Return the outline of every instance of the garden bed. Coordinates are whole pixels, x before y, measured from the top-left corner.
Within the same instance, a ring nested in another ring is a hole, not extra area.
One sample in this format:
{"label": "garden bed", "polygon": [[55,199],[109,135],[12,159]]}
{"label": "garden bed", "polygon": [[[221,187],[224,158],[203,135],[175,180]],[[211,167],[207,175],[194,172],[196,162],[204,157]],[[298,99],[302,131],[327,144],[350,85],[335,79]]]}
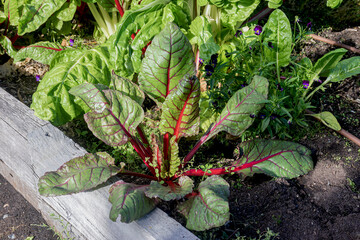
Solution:
{"label": "garden bed", "polygon": [[50,217],[51,214],[58,215],[69,223],[67,231],[76,239],[151,239],[196,239],[196,237],[183,227],[157,208],[145,217],[139,220],[129,224],[111,221],[108,216],[110,205],[108,201],[108,187],[84,193],[74,195],[50,198],[45,198],[40,196],[37,189],[38,178],[51,169],[56,169],[60,165],[72,158],[82,155],[87,152],[68,138],[59,130],[46,121],[41,120],[34,116],[31,110],[8,93],[0,88],[0,134],[1,150],[0,172],[36,209],[40,211],[49,224],[62,231],[60,222]]}
{"label": "garden bed", "polygon": [[[307,175],[292,180],[274,179],[257,175],[243,181],[234,176],[227,179],[231,184],[230,207],[231,216],[230,220],[225,226],[204,232],[195,232],[202,239],[235,239],[240,236],[253,237],[258,237],[259,233],[271,233],[268,229],[275,233],[279,233],[278,239],[360,239],[360,155],[359,148],[337,134],[314,122],[313,129],[307,129],[310,135],[299,142],[312,150],[315,163],[315,169]],[[359,119],[360,114],[359,99],[360,87],[359,76],[347,80],[340,84],[335,84],[318,99],[320,108],[333,112],[344,129],[348,130],[356,136],[360,136]],[[33,74],[29,74],[27,84],[15,77],[5,88],[26,104],[30,104],[32,92],[31,86],[36,87],[35,75],[42,75],[41,69],[35,68]],[[23,129],[30,138],[31,142],[36,143],[31,137],[41,135],[46,139],[51,139],[55,142],[62,142],[63,138],[58,130],[51,136],[45,136],[44,130],[50,126],[43,121],[36,120],[35,125],[37,130],[31,130],[30,126]],[[315,59],[329,51],[330,46],[312,41],[304,48],[305,54]],[[64,162],[84,152],[77,147],[75,152],[65,156],[60,148],[58,154],[62,157],[62,161],[54,160],[53,166],[40,166],[37,175],[41,176],[46,171],[54,170]],[[159,206],[175,219],[184,224],[184,220],[176,211],[173,202]],[[92,196],[93,192],[87,192],[72,196],[82,203],[87,201]],[[107,221],[109,206],[103,206],[101,213],[107,215],[100,222]],[[345,42],[359,48],[359,42],[354,37],[354,42]],[[100,204],[107,203],[107,193],[104,189],[104,196]],[[345,33],[359,34],[359,29],[355,28]],[[74,209],[69,211],[63,216],[68,217],[79,209]],[[8,119],[12,111],[6,112],[0,113]],[[332,39],[332,32],[325,32],[324,36]],[[20,122],[26,119],[29,115],[22,114]],[[33,65],[35,61],[28,61],[27,69]],[[336,40],[341,42],[341,34],[336,34]],[[43,199],[46,201],[53,201],[58,198]],[[25,92],[19,91],[18,83]],[[2,143],[4,151],[9,149]],[[321,52],[316,54],[316,49],[320,48]],[[23,152],[17,152],[20,159]],[[1,141],[8,142],[7,137]],[[83,222],[80,218],[74,221]],[[48,155],[47,159],[55,156]],[[345,39],[351,39],[347,35]],[[71,146],[77,146],[71,142]],[[44,145],[44,149],[50,149]],[[29,155],[27,159],[32,159]],[[12,177],[8,177],[12,182]],[[76,228],[72,229],[76,233]],[[67,197],[58,197],[62,199]],[[39,148],[37,152],[41,152]]]}

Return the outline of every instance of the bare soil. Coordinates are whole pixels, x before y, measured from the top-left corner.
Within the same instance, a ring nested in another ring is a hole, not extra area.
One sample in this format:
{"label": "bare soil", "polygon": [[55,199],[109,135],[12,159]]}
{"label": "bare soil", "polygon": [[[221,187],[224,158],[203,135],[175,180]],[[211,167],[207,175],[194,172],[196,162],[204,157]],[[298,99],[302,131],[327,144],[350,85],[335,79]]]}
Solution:
{"label": "bare soil", "polygon": [[[278,234],[274,239],[295,240],[299,239],[304,240],[320,239],[329,240],[360,240],[360,148],[329,129],[320,126],[320,130],[308,130],[316,133],[307,138],[301,139],[300,143],[312,150],[315,167],[309,174],[292,180],[273,179],[259,174],[241,181],[235,175],[227,179],[231,185],[231,195],[229,200],[231,215],[230,221],[223,227],[204,232],[194,232],[202,239],[238,239],[242,236],[255,238],[269,229]],[[0,175],[0,239],[10,239],[11,234],[15,234],[16,239],[23,239],[28,236],[35,236],[35,239],[51,239],[52,233],[43,228],[33,226],[30,224],[40,224],[44,222],[40,215],[25,201],[20,202],[21,196],[15,192],[7,182]],[[338,84],[334,84],[325,92],[316,96],[319,111],[332,111],[344,128],[356,136],[360,137],[360,75]],[[34,80],[36,75],[42,75],[47,71],[47,67],[32,60],[28,60],[14,65],[10,62],[0,67],[0,86],[15,96],[21,101],[29,106],[31,102],[31,96],[38,83]],[[360,28],[356,27],[339,32],[325,31],[319,35],[350,45],[360,49]],[[304,54],[315,60],[334,48],[326,44],[308,40],[303,47]],[[174,210],[176,202],[159,205],[166,212],[184,225],[184,219]],[[352,52],[346,57],[355,56]],[[8,217],[4,218],[5,213]]]}

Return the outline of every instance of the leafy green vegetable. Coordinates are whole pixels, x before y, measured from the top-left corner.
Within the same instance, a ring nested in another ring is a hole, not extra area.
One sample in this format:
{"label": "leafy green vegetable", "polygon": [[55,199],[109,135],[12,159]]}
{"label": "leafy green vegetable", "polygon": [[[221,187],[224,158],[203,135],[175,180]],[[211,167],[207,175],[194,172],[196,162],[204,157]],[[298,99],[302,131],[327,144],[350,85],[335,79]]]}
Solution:
{"label": "leafy green vegetable", "polygon": [[336,131],[340,131],[341,129],[341,127],[334,115],[331,113],[326,111],[318,114],[313,114],[309,115],[319,120],[325,125],[330,128]]}
{"label": "leafy green vegetable", "polygon": [[278,9],[271,14],[264,28],[264,41],[269,43],[270,47],[264,48],[265,56],[269,62],[275,62],[277,66],[282,67],[287,66],[290,61],[290,57],[292,49],[291,47],[292,43],[292,35],[290,23],[284,12]]}
{"label": "leafy green vegetable", "polygon": [[56,171],[47,173],[39,179],[39,184],[38,186],[40,194],[45,196],[62,195],[88,190],[93,188],[108,180],[110,177],[115,175],[123,169],[118,167],[114,164],[114,159],[108,154],[104,152],[94,154],[86,154],[82,157],[75,158],[67,162]]}

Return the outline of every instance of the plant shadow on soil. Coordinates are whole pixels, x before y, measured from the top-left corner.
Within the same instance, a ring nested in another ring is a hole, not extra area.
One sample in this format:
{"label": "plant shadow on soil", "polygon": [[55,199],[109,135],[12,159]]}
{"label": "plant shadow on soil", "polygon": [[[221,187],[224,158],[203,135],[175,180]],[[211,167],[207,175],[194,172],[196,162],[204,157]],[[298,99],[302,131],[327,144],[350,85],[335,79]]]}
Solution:
{"label": "plant shadow on soil", "polygon": [[[258,238],[260,233],[266,232],[270,229],[279,235],[271,239],[295,240],[299,239],[306,240],[318,239],[335,240],[360,240],[360,152],[359,148],[333,132],[324,128],[314,129],[314,134],[310,137],[302,139],[298,142],[312,150],[315,162],[314,170],[308,174],[292,180],[270,178],[263,175],[259,175],[241,180],[236,174],[225,178],[231,185],[229,202],[231,216],[229,222],[222,227],[203,232],[194,232],[200,239],[235,239]],[[360,137],[360,77],[356,76],[339,84],[334,84],[325,92],[314,98],[319,103],[318,108],[322,111],[331,111],[338,119],[342,127],[356,136]],[[37,85],[35,75],[43,75],[48,68],[31,60],[27,60],[14,66],[8,63],[9,74],[0,69],[0,86],[24,103],[29,106],[31,102],[31,96]],[[36,223],[31,212],[25,208],[16,208],[13,216],[20,216],[11,221],[0,220],[0,229],[14,229],[18,226],[22,226]],[[357,39],[352,42],[354,47],[360,48],[360,28],[355,28],[348,30],[343,30],[344,34],[324,32],[323,36],[340,41],[342,36],[346,39]],[[311,40],[304,45],[304,53],[314,60],[334,48],[323,44],[316,44]],[[161,203],[159,207],[185,226],[185,219],[176,212],[177,200],[165,203]],[[22,197],[12,193],[10,196],[0,195],[0,203],[5,201],[12,202]],[[52,239],[45,228],[39,233],[35,239]],[[125,181],[135,181],[133,177],[126,177]],[[0,207],[1,218],[4,208],[3,203]],[[5,236],[1,230],[0,239]],[[25,214],[31,218],[21,217]],[[0,190],[5,189],[3,183]],[[350,33],[358,35],[345,35]]]}

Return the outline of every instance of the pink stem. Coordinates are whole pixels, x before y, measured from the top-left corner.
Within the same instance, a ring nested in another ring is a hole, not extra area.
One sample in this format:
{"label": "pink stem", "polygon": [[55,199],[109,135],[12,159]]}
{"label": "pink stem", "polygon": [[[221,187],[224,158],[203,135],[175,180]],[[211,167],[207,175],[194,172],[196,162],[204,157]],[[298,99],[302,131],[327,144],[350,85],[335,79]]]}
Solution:
{"label": "pink stem", "polygon": [[116,7],[119,12],[121,16],[122,18],[124,14],[124,11],[121,5],[120,4],[119,0],[115,0]]}

